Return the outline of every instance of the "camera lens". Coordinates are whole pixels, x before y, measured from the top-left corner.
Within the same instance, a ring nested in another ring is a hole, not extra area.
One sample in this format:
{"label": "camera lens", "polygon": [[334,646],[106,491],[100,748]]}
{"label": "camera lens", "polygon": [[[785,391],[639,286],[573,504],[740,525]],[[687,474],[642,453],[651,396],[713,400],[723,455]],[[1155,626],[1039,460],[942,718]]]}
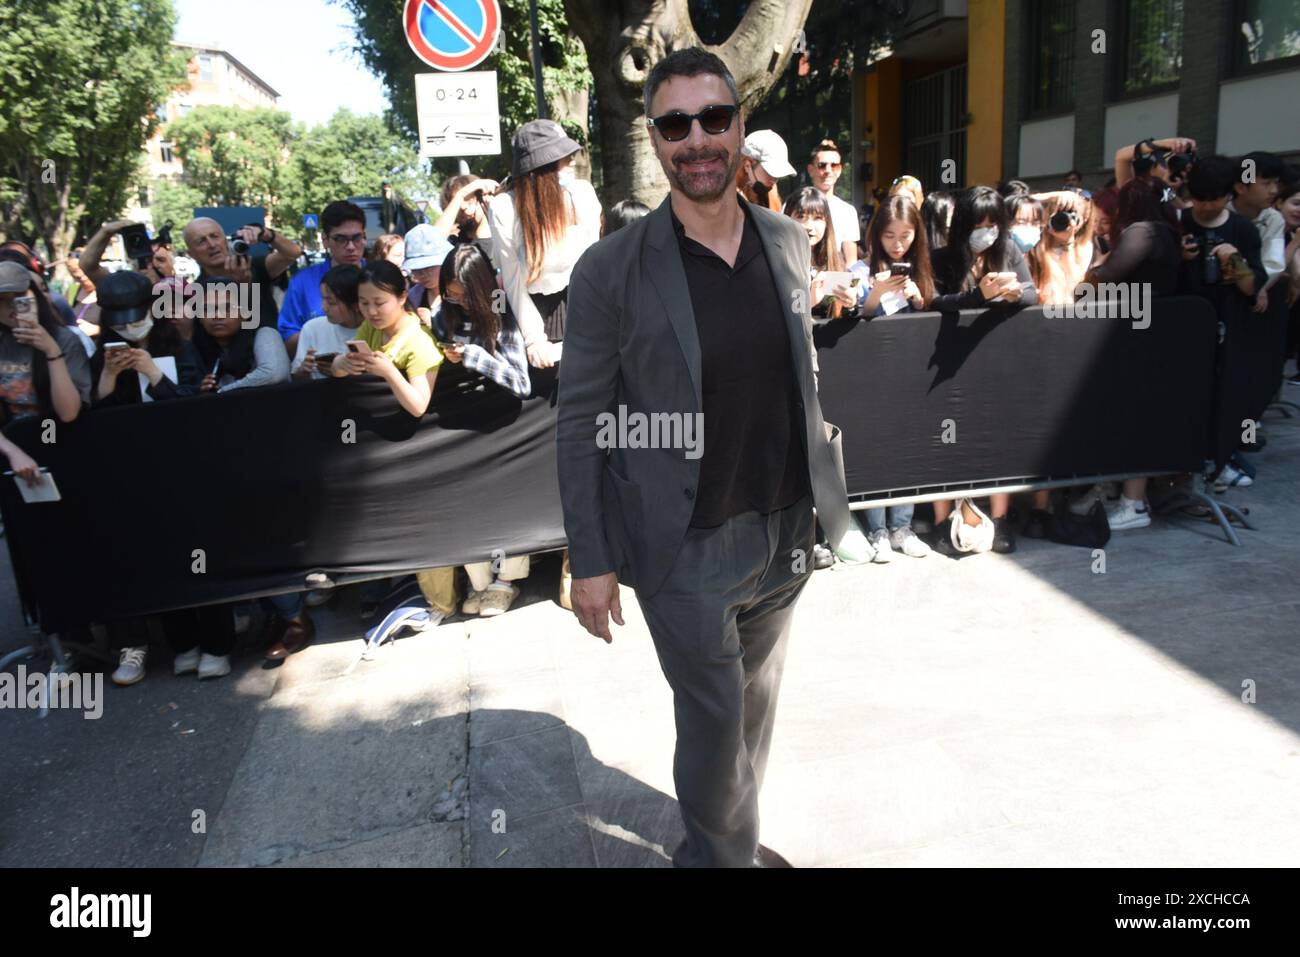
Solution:
{"label": "camera lens", "polygon": [[238,256],[246,255],[250,248],[248,243],[241,239],[234,239],[231,244],[231,247],[234,254]]}
{"label": "camera lens", "polygon": [[1065,231],[1072,225],[1073,218],[1068,211],[1060,210],[1052,215],[1049,221],[1050,228],[1055,231]]}

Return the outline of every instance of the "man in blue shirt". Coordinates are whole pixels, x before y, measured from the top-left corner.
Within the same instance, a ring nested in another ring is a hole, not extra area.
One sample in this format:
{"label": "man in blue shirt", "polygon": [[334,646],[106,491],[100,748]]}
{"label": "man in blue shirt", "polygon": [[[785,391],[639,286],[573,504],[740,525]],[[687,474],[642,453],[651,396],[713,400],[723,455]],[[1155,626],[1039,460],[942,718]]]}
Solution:
{"label": "man in blue shirt", "polygon": [[308,320],[323,314],[320,290],[321,281],[327,271],[334,265],[363,265],[366,242],[366,223],[364,211],[354,203],[337,201],[325,206],[320,219],[321,231],[328,254],[327,260],[300,270],[290,282],[279,311],[278,328],[291,355],[295,353],[298,333]]}

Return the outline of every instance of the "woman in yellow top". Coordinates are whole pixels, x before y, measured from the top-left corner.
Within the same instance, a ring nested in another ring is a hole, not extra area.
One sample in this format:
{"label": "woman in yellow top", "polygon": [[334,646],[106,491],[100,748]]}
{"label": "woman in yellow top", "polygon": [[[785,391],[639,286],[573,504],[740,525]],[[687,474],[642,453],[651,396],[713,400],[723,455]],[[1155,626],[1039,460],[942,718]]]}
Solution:
{"label": "woman in yellow top", "polygon": [[407,283],[399,268],[384,259],[369,263],[362,269],[358,287],[358,307],[364,320],[354,337],[365,342],[370,351],[342,353],[334,359],[331,370],[335,376],[373,374],[385,379],[404,410],[418,418],[424,415],[429,405],[442,355],[437,345],[407,301]]}

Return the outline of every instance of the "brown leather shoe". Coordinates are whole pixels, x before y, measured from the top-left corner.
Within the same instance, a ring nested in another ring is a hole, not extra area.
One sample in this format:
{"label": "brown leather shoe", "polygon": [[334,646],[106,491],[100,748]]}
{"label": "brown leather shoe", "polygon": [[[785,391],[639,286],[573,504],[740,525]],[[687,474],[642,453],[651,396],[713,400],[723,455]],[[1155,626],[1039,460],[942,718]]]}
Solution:
{"label": "brown leather shoe", "polygon": [[264,657],[270,661],[282,660],[301,651],[310,645],[315,638],[316,632],[314,623],[308,614],[304,611],[294,618],[288,620],[280,638],[271,644]]}
{"label": "brown leather shoe", "polygon": [[794,867],[786,859],[772,849],[760,844],[754,858],[754,867],[773,868],[790,868]]}

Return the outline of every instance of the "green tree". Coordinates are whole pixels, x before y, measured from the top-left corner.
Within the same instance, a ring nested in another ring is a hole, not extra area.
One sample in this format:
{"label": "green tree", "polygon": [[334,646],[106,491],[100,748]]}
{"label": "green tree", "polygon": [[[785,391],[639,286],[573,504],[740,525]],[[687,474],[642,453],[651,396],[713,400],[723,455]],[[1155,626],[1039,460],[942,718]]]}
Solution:
{"label": "green tree", "polygon": [[[387,182],[403,197],[409,199],[430,199],[436,189],[415,147],[413,138],[393,131],[381,116],[357,115],[341,108],[329,121],[308,131],[294,143],[292,158],[293,179],[299,188],[289,203],[295,213],[318,213],[330,202],[352,196],[379,196],[382,183]],[[286,218],[285,226],[293,228]]]}
{"label": "green tree", "polygon": [[[401,24],[404,0],[331,0],[347,9],[355,19],[355,49],[369,69],[383,81],[390,102],[392,123],[415,141],[418,134],[413,74],[435,72],[415,56],[408,45]],[[568,27],[562,0],[538,0],[539,40],[549,116],[563,124],[570,135],[585,146],[589,141],[587,95],[591,78],[581,43]],[[502,142],[507,144],[518,126],[538,115],[531,65],[528,0],[501,0],[505,48],[489,55],[477,69],[497,71]],[[509,171],[508,147],[499,157],[478,157],[471,159],[476,172],[498,178]],[[438,160],[434,166],[445,172],[454,172],[453,160]]]}
{"label": "green tree", "polygon": [[155,113],[174,87],[186,80],[185,56],[170,46],[176,16],[171,0],[5,0],[0,6],[0,211],[3,231],[37,241],[52,259],[63,258],[78,233],[118,214],[137,183],[143,147],[157,125]]}
{"label": "green tree", "polygon": [[173,236],[176,242],[180,241],[180,232],[192,217],[194,208],[207,205],[204,197],[200,191],[182,181],[168,178],[160,178],[153,181],[150,188],[151,194],[150,213],[156,231],[169,221],[174,225]]}
{"label": "green tree", "polygon": [[266,108],[245,109],[231,106],[200,106],[168,126],[167,135],[184,166],[183,183],[197,192],[206,206],[260,206],[266,209],[268,220],[273,220],[283,202],[291,199],[300,191],[291,162],[292,150],[302,132],[287,112]]}

